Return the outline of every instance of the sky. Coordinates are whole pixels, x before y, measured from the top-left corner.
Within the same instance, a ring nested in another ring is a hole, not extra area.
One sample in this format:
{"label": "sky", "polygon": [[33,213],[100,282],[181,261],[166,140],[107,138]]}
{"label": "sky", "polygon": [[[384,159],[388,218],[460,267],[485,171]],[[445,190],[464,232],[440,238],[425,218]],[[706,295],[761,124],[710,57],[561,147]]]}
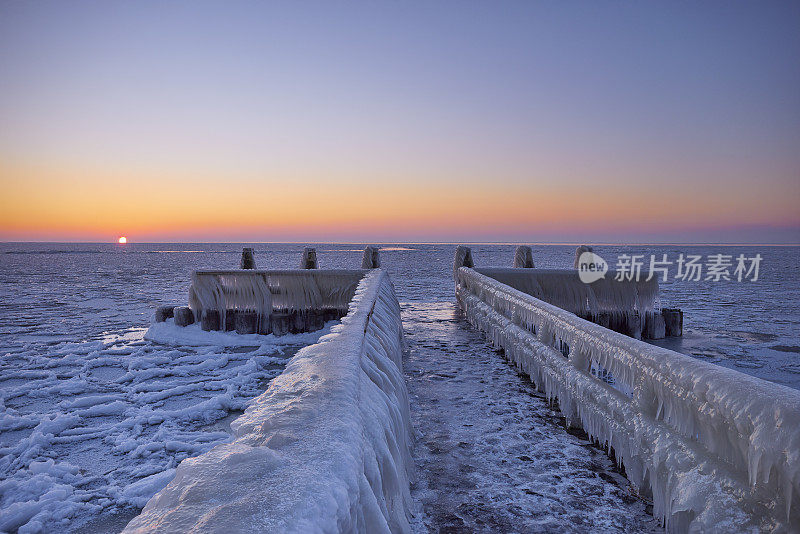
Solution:
{"label": "sky", "polygon": [[123,234],[131,241],[560,242],[800,243],[800,2],[526,2],[304,2],[21,2],[0,0],[0,241],[114,241]]}

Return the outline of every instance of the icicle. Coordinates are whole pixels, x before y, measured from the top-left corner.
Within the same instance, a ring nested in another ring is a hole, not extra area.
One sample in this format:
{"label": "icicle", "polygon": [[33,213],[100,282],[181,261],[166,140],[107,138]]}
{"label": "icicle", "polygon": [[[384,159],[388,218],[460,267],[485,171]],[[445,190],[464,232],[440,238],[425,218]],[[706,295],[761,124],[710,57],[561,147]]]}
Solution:
{"label": "icicle", "polygon": [[204,310],[218,310],[224,325],[226,310],[240,310],[257,312],[262,316],[269,316],[273,309],[286,311],[319,310],[331,309],[346,314],[349,303],[364,272],[359,270],[304,270],[270,271],[241,270],[237,271],[197,271],[192,274],[192,282],[189,292],[189,305],[198,319]]}
{"label": "icicle", "polygon": [[657,277],[647,281],[616,281],[612,275],[588,284],[579,279],[577,271],[568,270],[496,268],[477,268],[476,271],[515,289],[583,317],[597,316],[604,313],[618,316],[638,312],[642,317],[646,312],[661,309],[658,297],[659,289]]}

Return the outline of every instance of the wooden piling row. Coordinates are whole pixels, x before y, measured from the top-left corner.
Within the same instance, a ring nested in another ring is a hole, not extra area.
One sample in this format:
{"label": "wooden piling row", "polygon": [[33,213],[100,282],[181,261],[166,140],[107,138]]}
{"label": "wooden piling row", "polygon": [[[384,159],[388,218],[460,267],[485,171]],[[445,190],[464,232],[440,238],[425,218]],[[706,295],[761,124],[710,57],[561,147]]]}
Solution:
{"label": "wooden piling row", "polygon": [[[197,320],[204,331],[235,331],[240,334],[268,334],[283,335],[289,333],[311,332],[321,329],[327,321],[339,319],[347,312],[336,309],[310,310],[274,310],[268,315],[260,315],[257,311],[228,309],[223,316],[219,310],[204,310],[200,318],[196,318],[190,308],[183,306],[159,306],[154,316],[157,322],[163,322],[172,317],[177,326],[188,326]],[[637,311],[601,312],[583,318],[609,329],[640,339],[661,339],[667,336],[681,336],[683,327],[683,311],[673,308],[665,308],[660,311],[648,311],[643,316]],[[514,268],[534,268],[531,246],[518,246],[515,252]],[[454,271],[461,267],[475,267],[470,247],[458,246],[455,257]],[[362,258],[362,269],[380,268],[378,247],[366,246]],[[302,269],[318,269],[316,250],[312,247],[305,247],[300,264]],[[253,248],[243,248],[241,263],[241,269],[255,269]],[[591,247],[583,245],[576,248],[575,261],[576,266],[582,253],[592,251]]]}

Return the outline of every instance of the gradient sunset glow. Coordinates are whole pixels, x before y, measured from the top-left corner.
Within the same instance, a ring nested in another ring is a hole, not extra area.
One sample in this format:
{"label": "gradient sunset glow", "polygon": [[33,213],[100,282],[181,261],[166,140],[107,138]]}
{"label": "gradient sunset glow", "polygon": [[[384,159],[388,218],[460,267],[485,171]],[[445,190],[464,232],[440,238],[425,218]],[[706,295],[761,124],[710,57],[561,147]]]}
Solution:
{"label": "gradient sunset glow", "polygon": [[132,241],[641,241],[800,242],[800,9],[796,3],[712,3],[671,5],[502,3],[375,4],[163,4],[115,3],[2,3],[0,11],[0,240],[115,241],[124,234]]}

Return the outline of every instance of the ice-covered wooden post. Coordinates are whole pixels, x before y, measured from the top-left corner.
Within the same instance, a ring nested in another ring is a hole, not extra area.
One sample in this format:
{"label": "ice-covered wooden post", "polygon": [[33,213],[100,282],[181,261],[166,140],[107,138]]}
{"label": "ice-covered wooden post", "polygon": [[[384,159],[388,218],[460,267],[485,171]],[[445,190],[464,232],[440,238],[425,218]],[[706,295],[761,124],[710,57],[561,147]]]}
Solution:
{"label": "ice-covered wooden post", "polygon": [[458,246],[455,253],[454,260],[453,273],[455,278],[455,274],[460,267],[474,267],[473,257],[470,248],[465,246]]}
{"label": "ice-covered wooden post", "polygon": [[575,254],[574,267],[575,269],[579,269],[580,257],[583,253],[588,252],[593,252],[593,248],[585,245],[580,245],[576,250]]}
{"label": "ice-covered wooden post", "polygon": [[195,319],[194,315],[192,311],[189,307],[185,306],[178,306],[180,307],[175,307],[173,311],[176,325],[184,327],[194,323]]}
{"label": "ice-covered wooden post", "polygon": [[664,317],[661,312],[655,311],[650,312],[646,312],[645,317],[645,326],[644,328],[643,337],[655,340],[665,338],[665,322]]}
{"label": "ice-covered wooden post", "polygon": [[679,337],[682,336],[683,318],[683,314],[682,310],[674,308],[663,308],[662,313],[665,325],[665,336],[675,336]]}
{"label": "ice-covered wooden post", "polygon": [[174,311],[175,305],[169,306],[162,306],[158,307],[155,314],[156,322],[164,322],[168,318],[174,317]]}
{"label": "ice-covered wooden post", "polygon": [[625,328],[624,333],[636,339],[641,339],[643,327],[642,322],[642,317],[638,311],[624,313],[625,323]]}
{"label": "ice-covered wooden post", "polygon": [[318,269],[318,265],[316,253],[315,248],[309,247],[304,248],[300,269]]}
{"label": "ice-covered wooden post", "polygon": [[518,246],[515,251],[515,254],[513,266],[515,268],[534,268],[534,264],[532,256],[532,250],[530,246]]}
{"label": "ice-covered wooden post", "polygon": [[220,311],[213,309],[207,309],[202,311],[201,317],[200,319],[201,329],[205,331],[213,331],[220,330],[223,325],[221,323]]}
{"label": "ice-covered wooden post", "polygon": [[259,314],[254,311],[238,311],[235,316],[234,323],[236,332],[239,334],[253,334],[258,333],[258,328]]}
{"label": "ice-covered wooden post", "polygon": [[366,246],[363,252],[362,263],[362,269],[372,269],[380,267],[379,251],[377,247],[371,246]]}
{"label": "ice-covered wooden post", "polygon": [[243,248],[240,267],[242,269],[255,269],[255,265],[253,248]]}

